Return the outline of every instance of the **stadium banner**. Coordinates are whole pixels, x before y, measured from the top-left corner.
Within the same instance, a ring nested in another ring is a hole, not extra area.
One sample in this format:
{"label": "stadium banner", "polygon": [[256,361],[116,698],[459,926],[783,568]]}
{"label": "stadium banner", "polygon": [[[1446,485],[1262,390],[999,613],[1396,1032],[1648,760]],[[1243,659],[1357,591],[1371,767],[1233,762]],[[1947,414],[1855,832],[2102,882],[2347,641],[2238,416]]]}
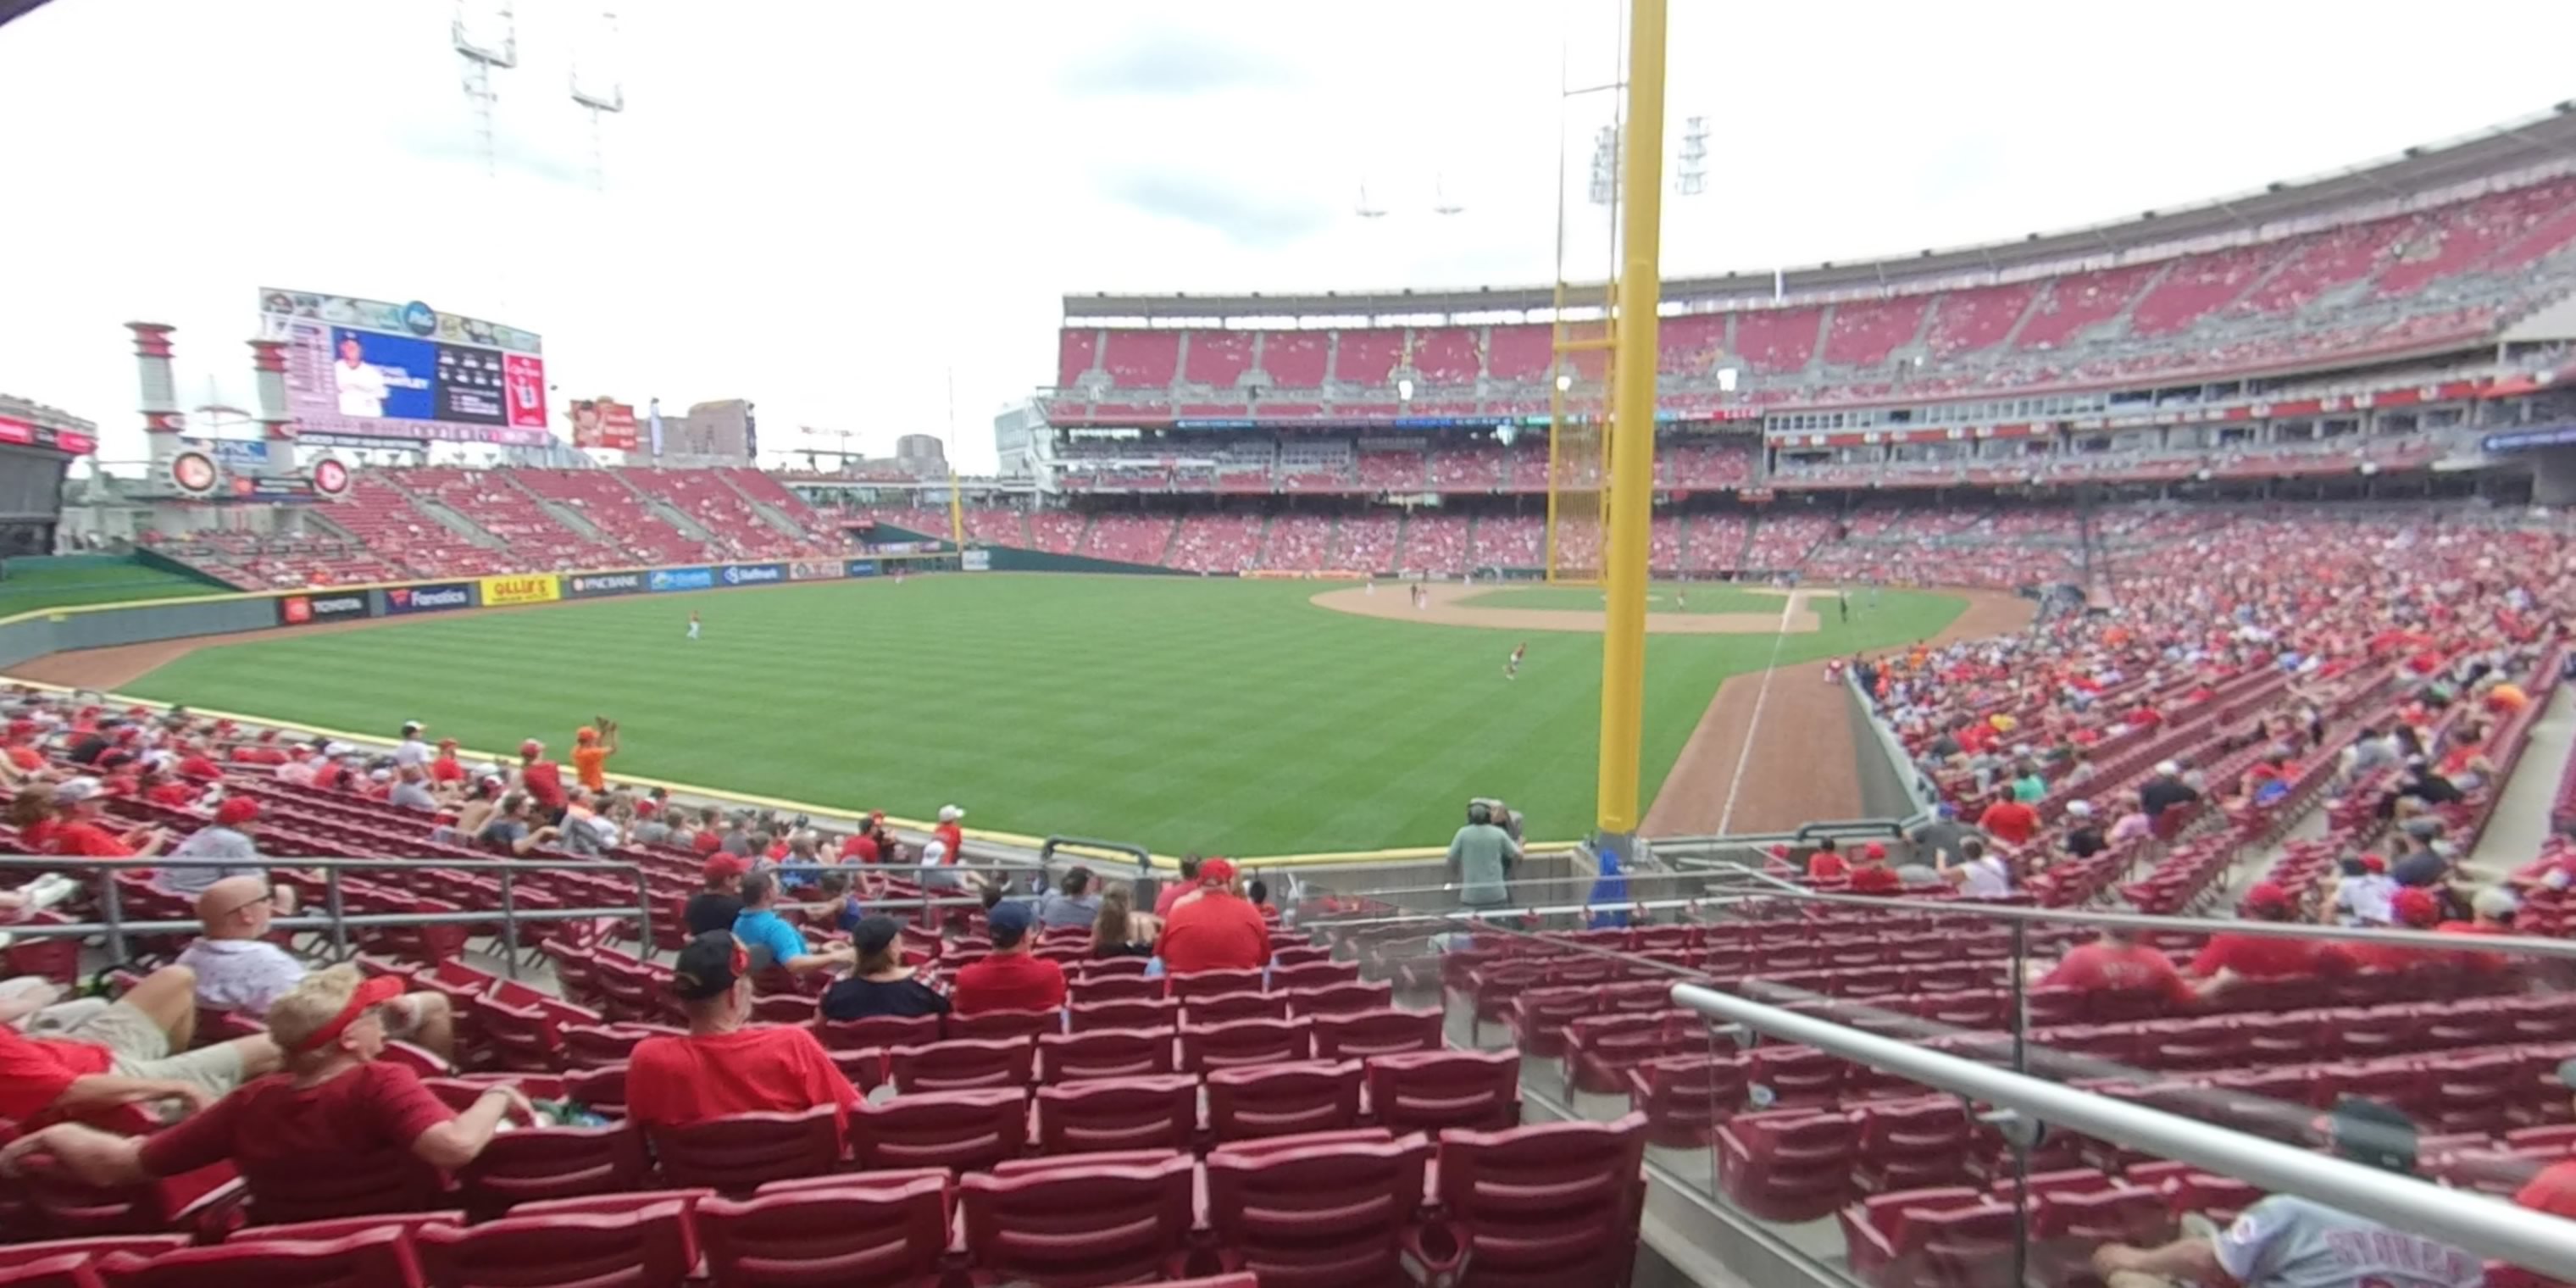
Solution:
{"label": "stadium banner", "polygon": [[537,447],[550,441],[542,340],[532,332],[437,310],[418,300],[400,303],[262,287],[260,305],[263,338],[285,342],[287,407],[304,433],[405,440],[486,442]]}
{"label": "stadium banner", "polygon": [[604,398],[575,400],[571,405],[574,445],[579,448],[605,449],[632,452],[638,447],[638,426],[632,406]]}
{"label": "stadium banner", "polygon": [[647,589],[651,592],[686,591],[712,589],[716,584],[714,570],[706,567],[655,569],[647,575]]}
{"label": "stadium banner", "polygon": [[276,602],[280,625],[301,625],[373,617],[373,606],[369,594],[362,589],[343,592],[324,594],[298,594],[279,597]]}
{"label": "stadium banner", "polygon": [[879,563],[872,559],[852,559],[845,562],[846,575],[851,578],[872,577],[879,574]]}
{"label": "stadium banner", "polygon": [[962,551],[960,565],[961,571],[989,571],[991,566],[991,554],[989,550],[978,548]]}
{"label": "stadium banner", "polygon": [[460,581],[389,587],[384,592],[385,612],[387,616],[404,615],[468,608],[476,605],[474,583]]}
{"label": "stadium banner", "polygon": [[559,575],[550,573],[495,576],[480,578],[481,600],[484,607],[505,606],[553,602],[561,599]]}
{"label": "stadium banner", "polygon": [[576,599],[644,593],[647,589],[647,573],[639,571],[584,574],[567,574],[562,577],[564,598]]}
{"label": "stadium banner", "polygon": [[721,579],[727,586],[766,584],[787,580],[787,568],[784,564],[770,563],[766,564],[728,565],[723,567],[720,574]]}
{"label": "stadium banner", "polygon": [[843,562],[836,560],[801,560],[790,562],[787,566],[789,580],[807,580],[840,579],[848,575]]}

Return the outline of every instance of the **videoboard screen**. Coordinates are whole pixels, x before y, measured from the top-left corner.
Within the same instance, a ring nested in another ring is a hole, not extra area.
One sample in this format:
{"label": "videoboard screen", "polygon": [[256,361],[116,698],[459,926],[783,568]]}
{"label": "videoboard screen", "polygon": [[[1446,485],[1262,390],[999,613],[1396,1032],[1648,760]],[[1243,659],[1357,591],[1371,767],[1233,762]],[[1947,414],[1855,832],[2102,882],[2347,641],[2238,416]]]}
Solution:
{"label": "videoboard screen", "polygon": [[541,340],[535,333],[432,309],[422,302],[397,303],[266,288],[260,292],[263,333],[286,343],[287,406],[302,432],[366,438],[541,444],[548,438],[547,395]]}

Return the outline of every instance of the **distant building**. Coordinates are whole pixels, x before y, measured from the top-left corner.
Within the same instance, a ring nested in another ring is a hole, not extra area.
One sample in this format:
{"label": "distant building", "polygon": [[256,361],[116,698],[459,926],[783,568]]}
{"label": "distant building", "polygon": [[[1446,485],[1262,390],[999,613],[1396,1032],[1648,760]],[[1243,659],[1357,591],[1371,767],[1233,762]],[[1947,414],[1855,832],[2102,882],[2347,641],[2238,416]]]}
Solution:
{"label": "distant building", "polygon": [[944,477],[948,471],[942,440],[936,436],[920,434],[908,434],[898,437],[896,444],[895,461],[904,471],[917,477],[928,478]]}
{"label": "distant building", "polygon": [[[692,404],[686,413],[676,415],[664,410],[661,461],[668,464],[703,465],[746,465],[754,463],[754,404],[747,399],[730,399]],[[639,455],[650,460],[650,442],[639,443]],[[643,436],[649,436],[649,427],[640,427]]]}

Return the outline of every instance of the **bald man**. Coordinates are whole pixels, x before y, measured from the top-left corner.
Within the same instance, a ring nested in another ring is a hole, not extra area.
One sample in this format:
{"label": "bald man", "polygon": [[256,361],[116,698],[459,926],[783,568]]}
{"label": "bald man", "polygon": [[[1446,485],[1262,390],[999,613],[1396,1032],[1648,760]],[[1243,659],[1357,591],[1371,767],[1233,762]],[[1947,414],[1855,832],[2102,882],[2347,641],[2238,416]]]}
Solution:
{"label": "bald man", "polygon": [[[205,933],[176,959],[195,973],[197,1004],[202,1007],[264,1017],[273,1003],[303,981],[309,970],[302,961],[266,938],[275,908],[267,879],[247,876],[218,880],[197,899],[196,912]],[[454,1016],[447,996],[433,991],[401,995],[387,1005],[389,1036],[417,1043],[444,1058],[452,1057]]]}

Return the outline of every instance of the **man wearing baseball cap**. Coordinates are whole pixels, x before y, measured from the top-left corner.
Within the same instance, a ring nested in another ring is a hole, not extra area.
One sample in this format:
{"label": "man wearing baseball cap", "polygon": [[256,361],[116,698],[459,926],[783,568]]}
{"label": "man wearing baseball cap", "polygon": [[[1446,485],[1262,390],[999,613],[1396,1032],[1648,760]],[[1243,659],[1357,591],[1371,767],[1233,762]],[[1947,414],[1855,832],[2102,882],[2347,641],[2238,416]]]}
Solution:
{"label": "man wearing baseball cap", "polygon": [[[427,1090],[408,1064],[377,1059],[387,1044],[384,1015],[403,987],[395,976],[361,979],[356,967],[344,964],[309,976],[269,1009],[270,1038],[286,1050],[285,1071],[258,1078],[189,1120],[148,1137],[118,1137],[76,1124],[61,1124],[16,1142],[0,1159],[13,1172],[28,1155],[40,1155],[87,1184],[118,1186],[171,1177],[228,1160],[238,1167],[256,1204],[261,1190],[291,1177],[297,1190],[310,1190],[313,1177],[376,1171],[388,1153],[404,1152],[433,1168],[454,1169],[472,1162],[490,1142],[505,1114],[531,1119],[531,1107],[515,1086],[490,1086],[460,1115]],[[427,1196],[389,1193],[380,1200],[402,1209]],[[384,1210],[353,1196],[349,1216]]]}
{"label": "man wearing baseball cap", "polygon": [[[2449,956],[2442,951],[2401,944],[2355,942],[2343,946],[2343,951],[2357,970],[2378,972],[2406,970],[2413,967],[2440,964]],[[2392,924],[2396,929],[2430,931],[2441,921],[2441,901],[2430,891],[2418,888],[2401,888],[2396,890],[2390,901]]]}
{"label": "man wearing baseball cap", "polygon": [[[312,976],[303,962],[266,938],[275,909],[268,879],[263,876],[234,876],[215,882],[199,896],[194,909],[205,933],[177,957],[177,964],[196,972],[195,995],[199,1008],[234,1011],[253,1018],[265,1017],[281,999]],[[443,1058],[453,1058],[453,1011],[447,996],[434,990],[403,994],[387,1004],[384,1018],[388,1036],[412,1042]]]}
{"label": "man wearing baseball cap", "polygon": [[165,833],[149,827],[138,827],[118,835],[101,826],[104,785],[95,777],[76,777],[55,785],[52,795],[58,822],[48,837],[47,852],[58,855],[104,858],[151,857],[168,841]]}
{"label": "man wearing baseball cap", "polygon": [[1236,886],[1236,869],[1229,860],[1214,857],[1200,864],[1200,893],[1174,905],[1157,948],[1168,972],[1178,974],[1221,969],[1258,969],[1268,962],[1270,955],[1267,923]]}
{"label": "man wearing baseball cap", "polygon": [[703,866],[703,889],[689,900],[683,909],[683,921],[693,936],[722,931],[729,933],[744,907],[739,892],[739,883],[749,870],[748,862],[741,857],[718,852],[707,858]]}
{"label": "man wearing baseball cap", "polygon": [[987,957],[958,971],[950,1000],[957,1014],[970,1015],[989,1011],[1054,1009],[1063,1006],[1068,989],[1061,964],[1032,955],[1036,917],[1026,900],[1004,900],[987,909],[986,924],[994,948]]}
{"label": "man wearing baseball cap", "polygon": [[529,738],[521,744],[520,786],[535,803],[544,822],[559,823],[568,800],[561,774],[561,767],[554,762],[543,759],[544,743]]}
{"label": "man wearing baseball cap", "polygon": [[578,779],[582,786],[595,793],[607,791],[605,768],[608,758],[619,750],[617,722],[598,716],[596,725],[580,728],[576,734],[576,748],[572,757]]}
{"label": "man wearing baseball cap", "polygon": [[[2185,973],[2199,981],[2203,997],[2222,990],[2238,979],[2270,979],[2348,974],[2353,961],[2340,945],[2311,939],[2226,932],[2212,935]],[[2267,880],[2248,889],[2241,908],[2245,919],[2287,923],[2295,918],[2296,907],[2284,887]]]}
{"label": "man wearing baseball cap", "polygon": [[[261,808],[255,798],[233,795],[216,806],[212,824],[188,836],[166,856],[174,864],[157,868],[152,886],[163,892],[193,899],[221,879],[236,877],[263,877],[266,871],[254,839]],[[221,866],[176,866],[179,860],[218,862]],[[282,888],[287,912],[293,908],[292,888]]]}
{"label": "man wearing baseball cap", "polygon": [[674,960],[670,988],[689,1018],[688,1035],[649,1037],[632,1049],[627,1076],[628,1118],[646,1128],[685,1126],[727,1115],[758,1112],[797,1112],[823,1105],[836,1106],[841,1128],[861,1099],[807,1026],[750,1024],[753,1000],[749,954],[732,935],[719,932],[695,936]]}

